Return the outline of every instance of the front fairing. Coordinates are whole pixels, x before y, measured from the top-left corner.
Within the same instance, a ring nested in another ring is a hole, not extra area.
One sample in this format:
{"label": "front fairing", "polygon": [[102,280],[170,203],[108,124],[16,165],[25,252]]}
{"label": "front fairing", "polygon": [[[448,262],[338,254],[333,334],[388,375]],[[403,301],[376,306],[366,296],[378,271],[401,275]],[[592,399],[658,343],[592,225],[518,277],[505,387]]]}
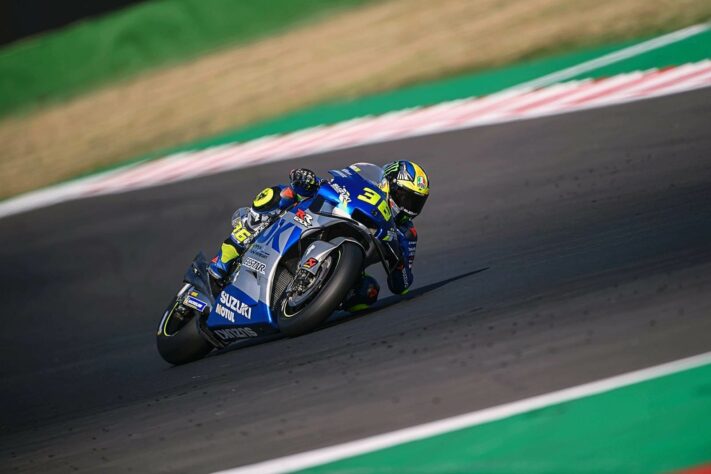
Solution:
{"label": "front fairing", "polygon": [[393,239],[394,223],[389,203],[388,185],[380,168],[370,164],[357,164],[345,169],[329,171],[334,176],[331,181],[323,184],[320,188],[317,196],[323,200],[325,205],[321,212],[330,213],[335,216],[354,220],[364,225],[377,240],[385,241]]}

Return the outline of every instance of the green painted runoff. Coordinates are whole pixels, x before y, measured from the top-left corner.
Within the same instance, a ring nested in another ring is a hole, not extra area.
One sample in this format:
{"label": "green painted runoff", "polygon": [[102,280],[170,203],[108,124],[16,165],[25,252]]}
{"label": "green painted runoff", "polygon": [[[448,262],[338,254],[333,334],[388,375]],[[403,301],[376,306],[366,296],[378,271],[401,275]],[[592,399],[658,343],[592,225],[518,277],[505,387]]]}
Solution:
{"label": "green painted runoff", "polygon": [[301,471],[305,473],[392,473],[396,472],[479,473],[662,473],[694,466],[711,461],[711,364],[702,367],[643,382],[585,398],[559,404],[500,420],[397,446]]}

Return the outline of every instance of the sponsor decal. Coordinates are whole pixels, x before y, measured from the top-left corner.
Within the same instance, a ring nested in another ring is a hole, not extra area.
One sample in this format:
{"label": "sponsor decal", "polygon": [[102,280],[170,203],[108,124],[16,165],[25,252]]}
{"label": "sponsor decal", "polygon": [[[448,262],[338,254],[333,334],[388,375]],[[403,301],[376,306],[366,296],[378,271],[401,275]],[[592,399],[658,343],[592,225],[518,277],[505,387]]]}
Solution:
{"label": "sponsor decal", "polygon": [[424,190],[426,188],[426,184],[425,180],[423,176],[417,176],[416,181],[416,186],[420,189]]}
{"label": "sponsor decal", "polygon": [[339,194],[339,198],[342,203],[347,204],[351,202],[351,199],[349,191],[344,187],[341,186],[336,183],[331,183],[331,187]]}
{"label": "sponsor decal", "polygon": [[317,265],[318,264],[318,260],[312,257],[311,257],[303,264],[303,268],[306,269],[310,269]]}
{"label": "sponsor decal", "polygon": [[234,323],[235,319],[235,314],[231,311],[225,307],[220,304],[218,304],[215,309],[215,312],[229,321]]}
{"label": "sponsor decal", "polygon": [[312,216],[301,209],[297,209],[293,220],[305,227],[312,227]]}
{"label": "sponsor decal", "polygon": [[249,328],[227,328],[225,329],[218,329],[213,331],[218,337],[224,341],[228,341],[230,340],[257,337],[258,335],[253,329]]}
{"label": "sponsor decal", "polygon": [[253,270],[261,274],[265,273],[266,264],[249,257],[245,257],[242,262],[242,266]]}
{"label": "sponsor decal", "polygon": [[194,297],[193,294],[197,295],[199,293],[192,291],[183,302],[185,305],[197,310],[197,311],[202,312],[207,305],[208,304]]}
{"label": "sponsor decal", "polygon": [[238,314],[248,319],[251,319],[251,307],[250,307],[236,298],[223,292],[220,295],[220,303],[216,306],[215,311],[216,313],[233,323],[235,322],[235,315]]}
{"label": "sponsor decal", "polygon": [[407,168],[407,165],[403,162],[398,173],[397,178],[399,180],[410,181],[410,183],[413,179],[413,176]]}

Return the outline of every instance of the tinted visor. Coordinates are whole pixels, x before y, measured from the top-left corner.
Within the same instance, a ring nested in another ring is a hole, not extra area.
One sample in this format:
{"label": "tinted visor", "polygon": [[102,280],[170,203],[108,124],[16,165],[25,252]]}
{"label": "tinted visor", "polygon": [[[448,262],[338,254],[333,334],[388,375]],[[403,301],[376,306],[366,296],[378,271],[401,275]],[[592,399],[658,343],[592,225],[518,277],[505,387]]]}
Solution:
{"label": "tinted visor", "polygon": [[428,196],[418,194],[410,190],[397,186],[391,193],[394,201],[399,207],[413,217],[419,215],[424,206]]}

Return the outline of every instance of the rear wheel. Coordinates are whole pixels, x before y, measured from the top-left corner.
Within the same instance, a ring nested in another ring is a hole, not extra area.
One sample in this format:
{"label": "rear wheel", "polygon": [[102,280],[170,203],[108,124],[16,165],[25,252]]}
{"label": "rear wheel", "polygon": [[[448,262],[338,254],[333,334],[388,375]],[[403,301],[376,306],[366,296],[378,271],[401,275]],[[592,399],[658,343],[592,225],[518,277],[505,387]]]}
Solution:
{"label": "rear wheel", "polygon": [[202,358],[214,348],[202,336],[197,325],[198,319],[196,311],[181,304],[180,299],[176,296],[166,310],[158,328],[157,337],[157,348],[163,359],[172,364],[177,365],[188,363]]}
{"label": "rear wheel", "polygon": [[276,303],[274,310],[277,315],[280,329],[285,334],[292,337],[301,335],[311,331],[328,318],[344,299],[347,293],[354,285],[361,272],[364,256],[360,247],[352,242],[344,242],[321,263],[318,273],[314,276],[302,269],[298,269],[293,281]]}

